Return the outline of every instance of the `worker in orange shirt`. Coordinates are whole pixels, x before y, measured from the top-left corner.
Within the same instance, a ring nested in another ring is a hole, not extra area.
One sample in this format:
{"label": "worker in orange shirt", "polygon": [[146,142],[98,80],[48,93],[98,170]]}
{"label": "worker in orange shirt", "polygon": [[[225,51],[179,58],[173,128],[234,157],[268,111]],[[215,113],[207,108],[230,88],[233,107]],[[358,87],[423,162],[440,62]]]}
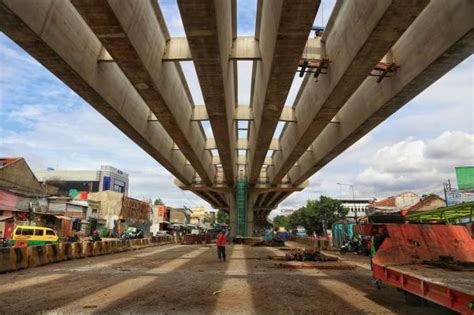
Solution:
{"label": "worker in orange shirt", "polygon": [[224,231],[221,230],[218,234],[216,244],[217,248],[217,252],[219,261],[221,261],[225,262],[226,260],[225,246],[227,242],[227,237],[224,232]]}

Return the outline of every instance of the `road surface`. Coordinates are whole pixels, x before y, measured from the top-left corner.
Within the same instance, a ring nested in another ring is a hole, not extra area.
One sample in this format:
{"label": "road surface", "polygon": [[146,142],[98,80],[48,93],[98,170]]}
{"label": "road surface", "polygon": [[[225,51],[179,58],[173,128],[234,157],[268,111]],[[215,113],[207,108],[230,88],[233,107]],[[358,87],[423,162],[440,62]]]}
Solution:
{"label": "road surface", "polygon": [[[228,262],[224,263],[217,262],[215,246],[187,245],[165,245],[116,254],[63,262],[0,275],[0,314],[10,314],[30,312],[59,313],[131,313],[186,314],[276,314],[373,313],[440,314],[441,309],[407,306],[401,293],[389,287],[377,291],[372,285],[370,273],[359,260],[355,270],[293,269],[278,268],[280,261],[270,260],[268,256],[284,255],[284,251],[275,248],[235,245],[227,247]],[[346,254],[344,263],[350,263],[350,256]]]}

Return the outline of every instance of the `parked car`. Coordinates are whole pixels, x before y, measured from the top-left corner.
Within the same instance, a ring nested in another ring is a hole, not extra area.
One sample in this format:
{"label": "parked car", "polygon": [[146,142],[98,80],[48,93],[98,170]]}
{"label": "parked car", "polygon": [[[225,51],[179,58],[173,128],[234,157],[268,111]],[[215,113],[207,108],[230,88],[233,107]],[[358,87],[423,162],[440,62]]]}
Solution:
{"label": "parked car", "polygon": [[301,237],[305,237],[307,236],[307,232],[305,228],[301,226],[297,226],[299,227],[296,227],[295,235]]}
{"label": "parked car", "polygon": [[14,230],[12,237],[10,240],[10,245],[15,246],[44,245],[47,244],[58,243],[59,237],[53,229],[44,227],[30,226],[17,226]]}
{"label": "parked car", "polygon": [[164,230],[160,231],[157,231],[155,234],[156,237],[161,236],[163,236],[172,235],[168,232],[170,231]]}

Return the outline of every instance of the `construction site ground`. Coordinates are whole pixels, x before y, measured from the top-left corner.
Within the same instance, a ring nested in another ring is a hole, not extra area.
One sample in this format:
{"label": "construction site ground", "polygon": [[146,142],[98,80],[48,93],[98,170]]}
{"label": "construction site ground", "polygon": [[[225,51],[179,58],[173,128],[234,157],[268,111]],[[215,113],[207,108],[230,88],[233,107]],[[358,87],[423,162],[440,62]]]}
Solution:
{"label": "construction site ground", "polygon": [[[347,254],[339,262],[288,262],[268,257],[284,256],[286,251],[273,247],[253,247],[246,245],[227,245],[227,262],[221,264],[217,259],[215,245],[181,245],[177,244],[152,247],[136,251],[63,262],[0,275],[0,314],[6,314],[39,312],[46,313],[138,313],[179,314],[311,314],[384,313],[419,314],[446,314],[448,310],[432,306],[410,306],[405,304],[403,293],[387,286],[378,291],[373,285],[368,263],[368,258]],[[287,264],[295,266],[288,269]]]}

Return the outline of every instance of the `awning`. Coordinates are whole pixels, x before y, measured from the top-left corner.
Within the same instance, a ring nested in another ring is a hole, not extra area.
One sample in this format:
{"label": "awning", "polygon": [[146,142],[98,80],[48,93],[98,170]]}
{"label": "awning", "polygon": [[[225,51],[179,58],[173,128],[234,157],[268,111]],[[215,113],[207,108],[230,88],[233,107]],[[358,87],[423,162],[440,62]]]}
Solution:
{"label": "awning", "polygon": [[11,220],[13,220],[13,216],[0,216],[0,222]]}

